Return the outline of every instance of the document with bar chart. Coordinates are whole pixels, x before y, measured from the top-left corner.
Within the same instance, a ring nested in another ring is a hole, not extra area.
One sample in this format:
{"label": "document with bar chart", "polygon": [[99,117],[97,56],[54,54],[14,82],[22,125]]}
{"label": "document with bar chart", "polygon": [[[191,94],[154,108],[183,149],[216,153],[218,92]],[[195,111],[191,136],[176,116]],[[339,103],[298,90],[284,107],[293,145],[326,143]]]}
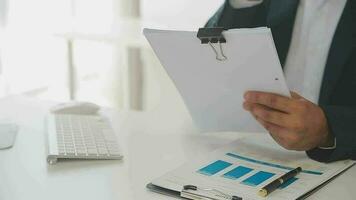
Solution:
{"label": "document with bar chart", "polygon": [[[153,181],[151,185],[168,190],[180,192],[185,185],[193,185],[203,189],[196,193],[207,193],[200,196],[209,196],[213,199],[218,199],[221,192],[225,194],[237,196],[245,199],[276,199],[280,200],[293,199],[298,199],[309,194],[315,189],[327,182],[334,177],[352,166],[354,162],[349,160],[328,164],[319,163],[311,160],[304,153],[287,151],[280,148],[275,144],[264,141],[263,145],[258,141],[239,140],[224,148],[208,154],[206,158],[188,162],[179,168]],[[276,191],[272,193],[266,198],[261,197],[257,195],[259,189],[289,171],[300,166],[304,170],[294,178],[285,183]]]}

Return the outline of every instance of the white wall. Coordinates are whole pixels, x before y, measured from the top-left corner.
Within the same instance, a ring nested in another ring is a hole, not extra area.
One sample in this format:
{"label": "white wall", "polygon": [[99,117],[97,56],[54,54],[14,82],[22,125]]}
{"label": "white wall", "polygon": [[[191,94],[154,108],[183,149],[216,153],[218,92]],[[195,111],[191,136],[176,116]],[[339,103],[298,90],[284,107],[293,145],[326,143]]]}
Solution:
{"label": "white wall", "polygon": [[204,25],[209,17],[214,13],[223,2],[223,0],[141,0],[142,13],[142,17],[146,20],[153,21],[166,26],[172,29],[195,29],[200,27]]}

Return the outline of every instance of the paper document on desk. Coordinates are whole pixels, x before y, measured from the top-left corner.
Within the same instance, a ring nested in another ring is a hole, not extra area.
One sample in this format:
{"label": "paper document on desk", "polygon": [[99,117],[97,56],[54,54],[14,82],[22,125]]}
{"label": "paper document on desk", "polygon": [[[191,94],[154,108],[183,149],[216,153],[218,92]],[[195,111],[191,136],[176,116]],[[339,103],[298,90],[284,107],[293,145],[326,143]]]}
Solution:
{"label": "paper document on desk", "polygon": [[[218,194],[216,192],[198,191],[191,191],[204,196],[208,196],[213,199],[222,199],[215,196],[222,192],[230,196],[237,196],[243,199],[272,200],[277,200],[296,199],[303,198],[309,195],[322,185],[331,179],[352,166],[355,162],[350,160],[337,162],[330,164],[319,163],[308,158],[304,152],[296,152],[284,150],[271,140],[262,140],[258,138],[251,138],[237,141],[223,148],[211,153],[205,158],[198,158],[193,161],[189,161],[183,166],[164,175],[156,180],[152,181],[151,188],[157,192],[170,191],[182,191],[184,185],[193,185],[200,188],[219,190]],[[284,183],[280,188],[273,192],[266,198],[258,196],[258,191],[266,185],[296,167],[302,167],[303,171],[294,178]]]}
{"label": "paper document on desk", "polygon": [[[251,114],[243,109],[243,96],[246,91],[252,90],[270,92],[280,94],[286,96],[290,96],[274,44],[270,29],[266,28],[257,28],[253,29],[238,29],[222,32],[228,42],[222,44],[222,50],[227,57],[227,61],[218,61],[214,51],[209,44],[201,44],[200,38],[197,38],[197,32],[179,31],[169,31],[145,29],[144,34],[153,48],[160,61],[175,84],[183,99],[196,125],[203,131],[207,132],[228,131],[265,132],[262,126],[258,124]],[[219,44],[214,44],[215,50],[220,51]]]}

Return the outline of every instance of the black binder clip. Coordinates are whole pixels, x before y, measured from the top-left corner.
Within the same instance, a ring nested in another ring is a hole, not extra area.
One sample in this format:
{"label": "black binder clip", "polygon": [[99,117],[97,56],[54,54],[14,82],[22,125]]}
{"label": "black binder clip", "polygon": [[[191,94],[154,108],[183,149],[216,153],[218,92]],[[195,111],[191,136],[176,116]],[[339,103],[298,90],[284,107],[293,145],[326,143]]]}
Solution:
{"label": "black binder clip", "polygon": [[[215,27],[217,28],[200,28],[198,32],[197,37],[200,39],[202,44],[209,44],[213,50],[216,55],[216,59],[219,61],[223,61],[227,60],[227,58],[224,53],[222,45],[222,43],[226,43],[226,40],[223,35],[224,28],[220,27]],[[219,54],[217,49],[212,45],[217,43],[219,43],[220,50],[220,54]]]}
{"label": "black binder clip", "polygon": [[[228,200],[242,200],[242,198],[237,196],[232,196],[225,193],[221,191],[216,189],[206,188],[200,188],[196,186],[192,185],[185,185],[184,187],[183,185],[183,189],[181,192],[181,197],[189,199],[198,199],[215,200],[219,199]],[[189,191],[200,191],[209,193],[215,197],[213,198],[199,194],[193,193]]]}

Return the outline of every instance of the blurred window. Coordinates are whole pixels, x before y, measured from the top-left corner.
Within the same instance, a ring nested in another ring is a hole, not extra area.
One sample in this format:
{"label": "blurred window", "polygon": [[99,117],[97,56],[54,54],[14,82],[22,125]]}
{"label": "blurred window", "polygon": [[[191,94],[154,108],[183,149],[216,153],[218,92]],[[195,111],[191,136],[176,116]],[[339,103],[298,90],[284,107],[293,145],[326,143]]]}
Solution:
{"label": "blurred window", "polygon": [[[68,65],[71,57],[75,72],[76,100],[85,100],[108,106],[121,107],[123,103],[124,90],[122,86],[122,77],[127,76],[122,68],[125,64],[125,49],[121,48],[115,40],[120,39],[118,32],[128,32],[129,35],[133,35],[132,30],[122,27],[118,21],[131,21],[127,18],[120,19],[120,12],[132,9],[133,1],[141,5],[139,7],[142,24],[155,24],[156,28],[185,29],[196,29],[204,24],[223,1],[190,0],[30,0],[0,0],[0,60],[1,64],[0,79],[0,97],[15,94],[25,94],[39,98],[65,101],[69,99],[73,84],[69,84],[70,80]],[[68,53],[68,41],[71,41],[71,51]],[[139,29],[134,29],[136,35],[142,34]],[[7,19],[6,28],[2,25],[5,18]]]}

